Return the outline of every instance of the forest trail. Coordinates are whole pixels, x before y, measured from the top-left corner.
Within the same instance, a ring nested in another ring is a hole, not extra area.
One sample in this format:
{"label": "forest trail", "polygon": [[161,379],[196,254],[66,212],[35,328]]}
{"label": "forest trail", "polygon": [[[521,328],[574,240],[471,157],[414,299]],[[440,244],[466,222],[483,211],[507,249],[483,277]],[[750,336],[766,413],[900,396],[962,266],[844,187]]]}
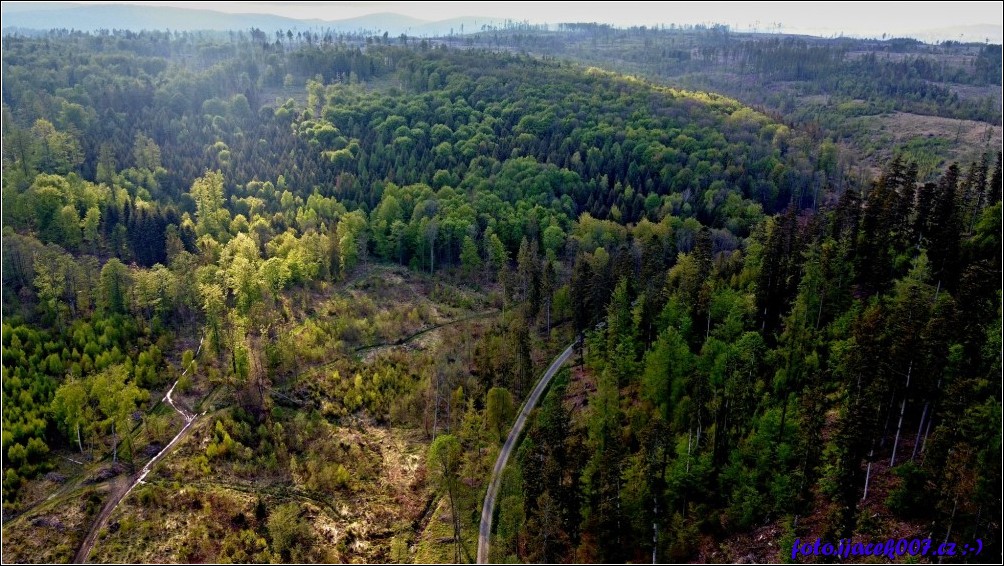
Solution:
{"label": "forest trail", "polygon": [[523,405],[517,418],[500,452],[493,469],[492,475],[484,501],[479,530],[477,560],[477,564],[485,564],[488,560],[490,538],[495,502],[500,485],[502,472],[512,451],[515,447],[525,425],[530,412],[534,409],[554,376],[572,354],[577,341],[573,341],[562,353],[557,356],[541,378]]}
{"label": "forest trail", "polygon": [[[200,415],[190,414],[175,405],[172,395],[181,377],[186,375],[191,365],[181,373],[181,374],[165,395],[161,401],[165,401],[184,418],[185,424],[172,440],[143,467],[133,481],[124,487],[123,477],[115,481],[109,494],[109,498],[96,518],[76,554],[73,562],[77,564],[84,564],[97,539],[99,533],[106,523],[117,506],[138,484],[142,483],[155,464],[172,449],[185,434]],[[202,337],[192,363],[201,351],[205,336]]]}
{"label": "forest trail", "polygon": [[422,336],[440,329],[468,321],[486,317],[500,312],[496,309],[491,309],[463,317],[424,328],[407,336],[402,337],[395,341],[361,346],[354,349],[355,353],[368,360],[375,353],[383,349],[396,347],[405,345]]}

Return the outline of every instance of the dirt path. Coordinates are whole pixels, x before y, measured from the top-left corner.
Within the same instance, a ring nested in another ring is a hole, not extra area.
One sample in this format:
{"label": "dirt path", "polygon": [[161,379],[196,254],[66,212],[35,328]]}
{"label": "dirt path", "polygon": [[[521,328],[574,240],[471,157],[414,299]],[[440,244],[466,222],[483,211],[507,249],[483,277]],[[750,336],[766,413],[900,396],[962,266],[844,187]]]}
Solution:
{"label": "dirt path", "polygon": [[553,377],[572,354],[576,342],[573,342],[555,359],[543,375],[525,402],[500,452],[495,464],[487,493],[484,501],[480,524],[478,542],[477,563],[484,564],[488,562],[490,538],[495,502],[500,485],[502,472],[512,451],[516,446],[517,441],[522,432],[530,413],[539,401]]}
{"label": "dirt path", "polygon": [[[187,374],[190,366],[182,371],[182,373],[163,398],[185,420],[185,424],[172,440],[145,465],[131,482],[126,483],[129,478],[119,478],[114,481],[108,499],[92,525],[74,558],[74,563],[81,564],[86,563],[87,558],[95,543],[99,533],[106,523],[117,506],[138,484],[142,483],[155,464],[171,450],[185,434],[200,415],[190,414],[176,406],[172,397],[175,388],[180,378]],[[197,357],[201,350],[204,340],[204,335],[192,360]]]}
{"label": "dirt path", "polygon": [[83,541],[74,558],[74,563],[84,563],[88,554],[96,541],[99,530],[99,526],[105,524],[118,503],[129,489],[128,477],[119,477],[114,479],[110,483],[110,488],[108,498],[92,524],[92,527]]}
{"label": "dirt path", "polygon": [[445,322],[428,327],[392,342],[368,345],[355,348],[355,353],[365,358],[369,357],[379,350],[404,345],[428,333],[453,325],[472,320],[489,316],[499,312],[496,308],[482,312],[473,314],[450,321]]}

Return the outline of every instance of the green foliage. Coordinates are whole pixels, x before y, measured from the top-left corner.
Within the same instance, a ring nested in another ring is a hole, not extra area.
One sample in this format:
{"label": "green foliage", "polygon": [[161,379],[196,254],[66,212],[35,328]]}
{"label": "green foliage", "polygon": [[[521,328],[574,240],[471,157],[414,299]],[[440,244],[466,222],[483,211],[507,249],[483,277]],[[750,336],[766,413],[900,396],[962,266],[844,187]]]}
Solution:
{"label": "green foliage", "polygon": [[288,503],[278,506],[270,511],[267,523],[267,528],[273,552],[284,561],[298,561],[306,555],[312,543],[312,532],[302,516],[300,506],[294,503]]}
{"label": "green foliage", "polygon": [[99,303],[107,313],[112,314],[125,313],[126,299],[130,284],[128,270],[118,259],[112,258],[101,268],[100,287],[100,299]]}
{"label": "green foliage", "polygon": [[217,420],[214,429],[213,436],[205,450],[205,455],[210,462],[216,459],[224,459],[232,457],[246,459],[250,458],[250,450],[234,440],[224,426],[223,421]]}
{"label": "green foliage", "polygon": [[[219,555],[220,562],[237,564],[244,563],[263,563],[272,561],[273,556],[268,550],[268,544],[266,540],[254,531],[249,529],[243,529],[239,531],[231,531],[223,539]],[[277,529],[283,529],[277,525]]]}
{"label": "green foliage", "polygon": [[54,414],[64,428],[64,432],[68,438],[76,437],[79,450],[83,451],[82,441],[80,437],[81,428],[90,420],[88,401],[88,391],[84,384],[77,380],[69,380],[56,391],[52,404]]}
{"label": "green foliage", "polygon": [[440,493],[445,495],[448,499],[453,530],[454,546],[454,560],[459,563],[463,550],[463,541],[461,537],[461,506],[465,499],[463,486],[460,482],[459,473],[461,469],[463,448],[456,436],[449,434],[443,434],[434,439],[427,452],[426,465],[431,483],[435,486]]}
{"label": "green foliage", "polygon": [[451,489],[457,480],[461,462],[461,445],[455,436],[447,434],[437,437],[429,447],[426,464],[433,482],[445,490]]}
{"label": "green foliage", "polygon": [[[894,161],[870,196],[863,218],[852,194],[836,209],[800,219],[793,209],[770,221],[747,242],[748,256],[711,255],[705,229],[695,234],[692,252],[680,254],[664,280],[662,316],[649,318],[637,306],[645,303],[652,287],[633,289],[629,279],[609,285],[619,259],[598,253],[581,255],[573,271],[571,288],[578,304],[607,304],[605,326],[587,335],[588,367],[598,386],[589,399],[590,414],[575,437],[591,449],[581,468],[582,516],[578,552],[592,560],[643,559],[608,553],[599,540],[648,540],[644,534],[655,521],[663,535],[651,551],[679,561],[692,557],[702,518],[712,512],[715,525],[741,532],[820,504],[811,487],[817,480],[833,503],[828,528],[841,536],[883,533],[883,524],[859,514],[868,461],[895,457],[900,480],[886,503],[903,516],[915,516],[920,502],[944,521],[974,528],[970,515],[962,519],[950,495],[933,511],[931,485],[952,485],[961,502],[975,492],[976,478],[996,477],[997,471],[961,472],[960,463],[996,450],[994,441],[980,441],[981,449],[967,448],[951,457],[937,438],[956,438],[947,426],[930,428],[931,409],[949,381],[972,393],[982,388],[980,379],[958,380],[962,349],[947,330],[957,295],[979,293],[983,321],[994,320],[990,305],[1000,300],[993,288],[961,287],[944,271],[934,287],[928,245],[917,247],[909,223],[925,225],[941,266],[953,261],[983,261],[974,256],[942,255],[946,249],[960,250],[957,202],[979,192],[960,188],[957,170],[950,169],[940,183],[945,210],[924,210],[924,192],[914,201],[915,169]],[[676,453],[655,473],[649,459],[664,445],[647,431],[656,416],[663,421]],[[942,406],[943,413],[965,419],[999,404],[993,399],[984,404]],[[652,500],[673,512],[662,523],[645,504]],[[995,354],[968,367],[977,372],[1000,365]],[[941,215],[951,228],[929,223],[931,215]],[[982,344],[985,336],[974,328],[970,344]],[[619,471],[620,483],[608,478],[611,469]],[[604,503],[618,496],[620,508]],[[935,448],[923,441],[929,431]],[[882,417],[890,423],[882,433]]]}
{"label": "green foliage", "polygon": [[472,273],[478,271],[482,264],[477,245],[472,238],[466,236],[463,241],[461,249],[460,260],[463,267],[468,273]]}
{"label": "green foliage", "polygon": [[500,442],[504,440],[514,418],[516,409],[512,395],[508,390],[502,387],[494,387],[488,391],[486,398],[486,424]]}
{"label": "green foliage", "polygon": [[207,235],[218,237],[223,227],[229,223],[229,214],[223,207],[223,176],[220,171],[208,172],[202,177],[194,181],[190,190],[190,194],[196,205],[197,229],[199,235]]}
{"label": "green foliage", "polygon": [[894,473],[900,480],[899,485],[889,493],[886,503],[891,511],[902,517],[915,518],[923,515],[929,511],[929,496],[926,491],[927,475],[923,469],[912,462],[907,462],[895,468]]}
{"label": "green foliage", "polygon": [[[464,529],[476,516],[478,486],[541,362],[540,350],[574,326],[587,364],[545,398],[517,455],[519,470],[499,502],[497,558],[540,562],[692,560],[701,540],[809,512],[825,496],[833,501],[827,529],[843,536],[884,527],[860,513],[867,465],[896,454],[898,482],[886,505],[905,518],[927,503],[933,536],[998,541],[1000,465],[1000,288],[1000,157],[987,156],[924,185],[955,146],[941,139],[908,142],[887,168],[871,187],[855,177],[843,144],[861,143],[848,121],[895,110],[991,120],[1000,112],[976,97],[955,97],[942,82],[982,87],[999,76],[999,49],[951,44],[932,46],[754,37],[713,29],[663,30],[572,26],[557,44],[571,57],[618,61],[702,87],[717,86],[764,111],[723,96],[663,88],[632,77],[514,53],[554,47],[552,36],[532,30],[468,36],[470,48],[492,40],[496,51],[398,46],[371,39],[364,50],[333,40],[265,41],[197,34],[59,33],[4,38],[3,432],[5,513],[17,513],[60,449],[132,459],[134,431],[163,443],[171,435],[162,415],[137,423],[151,396],[175,379],[173,338],[206,335],[204,358],[185,352],[177,394],[222,386],[211,402],[235,407],[219,415],[186,470],[253,480],[265,474],[323,499],[361,491],[382,472],[383,454],[334,430],[368,420],[422,427],[433,439],[426,455],[426,477],[450,506],[456,562],[465,559]],[[182,559],[204,559],[218,546],[221,561],[313,560],[309,510],[288,503],[266,512],[262,503],[255,530],[240,524],[214,542],[195,527],[180,550]],[[370,356],[363,347],[392,345],[492,300],[504,313],[467,336],[436,330],[455,352],[441,361],[420,349]],[[412,268],[427,302],[402,303],[397,273],[378,283],[371,258]],[[272,106],[265,93],[298,84],[306,92]],[[398,530],[392,558],[409,558]],[[152,492],[142,491],[143,505],[160,505]]]}

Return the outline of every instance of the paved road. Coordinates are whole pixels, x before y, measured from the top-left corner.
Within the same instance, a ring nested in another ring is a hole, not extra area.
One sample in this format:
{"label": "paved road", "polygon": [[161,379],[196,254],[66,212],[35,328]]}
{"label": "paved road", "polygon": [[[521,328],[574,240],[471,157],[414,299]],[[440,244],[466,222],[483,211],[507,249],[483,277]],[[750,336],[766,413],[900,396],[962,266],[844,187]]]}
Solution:
{"label": "paved road", "polygon": [[543,375],[525,402],[504,444],[495,464],[487,493],[484,500],[479,532],[477,559],[478,564],[485,564],[488,560],[490,538],[495,502],[501,481],[501,474],[513,450],[531,412],[539,401],[553,377],[564,363],[571,357],[576,342],[572,342],[553,362]]}

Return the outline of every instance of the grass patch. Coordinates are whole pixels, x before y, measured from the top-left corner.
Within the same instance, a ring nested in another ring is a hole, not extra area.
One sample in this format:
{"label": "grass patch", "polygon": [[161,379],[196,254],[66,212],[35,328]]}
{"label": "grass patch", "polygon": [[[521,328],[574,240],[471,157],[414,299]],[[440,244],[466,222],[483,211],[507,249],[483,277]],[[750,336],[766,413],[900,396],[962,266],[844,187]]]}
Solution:
{"label": "grass patch", "polygon": [[55,497],[32,510],[4,524],[2,542],[4,563],[67,563],[71,561],[83,539],[92,520],[100,510],[107,493],[107,486],[88,486],[69,494]]}

